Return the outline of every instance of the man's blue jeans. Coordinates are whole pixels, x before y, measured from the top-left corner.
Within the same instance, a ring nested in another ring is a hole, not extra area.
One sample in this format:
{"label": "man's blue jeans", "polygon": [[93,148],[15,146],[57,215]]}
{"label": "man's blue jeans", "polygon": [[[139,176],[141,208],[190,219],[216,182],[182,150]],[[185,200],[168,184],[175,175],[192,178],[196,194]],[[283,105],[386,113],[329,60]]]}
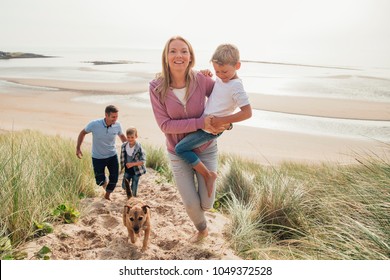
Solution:
{"label": "man's blue jeans", "polygon": [[216,135],[206,132],[200,129],[195,132],[189,134],[178,143],[175,147],[175,153],[180,157],[193,166],[197,165],[200,161],[198,155],[192,150],[210,141],[219,137],[222,133]]}
{"label": "man's blue jeans", "polygon": [[119,167],[118,158],[116,154],[115,156],[108,158],[104,159],[100,159],[92,158],[93,167],[95,176],[96,184],[100,186],[104,185],[104,184],[106,180],[105,170],[106,166],[109,172],[109,179],[108,184],[105,191],[110,193],[113,192],[115,188],[118,181],[119,171]]}

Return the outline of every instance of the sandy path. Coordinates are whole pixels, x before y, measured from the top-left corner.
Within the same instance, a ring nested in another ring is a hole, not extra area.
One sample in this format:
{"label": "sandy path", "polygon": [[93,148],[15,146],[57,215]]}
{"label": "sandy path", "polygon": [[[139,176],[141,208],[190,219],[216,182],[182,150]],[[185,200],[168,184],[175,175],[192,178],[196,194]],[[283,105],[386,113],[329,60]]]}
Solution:
{"label": "sandy path", "polygon": [[126,193],[118,186],[112,194],[112,201],[108,201],[103,198],[103,190],[99,188],[100,196],[95,198],[88,198],[83,201],[85,211],[79,221],[75,224],[63,224],[55,226],[54,233],[34,240],[25,244],[22,250],[28,253],[28,258],[34,258],[34,254],[38,252],[44,245],[52,250],[51,259],[68,260],[123,260],[127,259],[144,260],[181,260],[204,259],[237,259],[222,235],[228,219],[220,214],[207,212],[207,218],[210,232],[209,237],[198,244],[192,244],[187,241],[192,235],[195,229],[188,217],[183,206],[178,192],[173,185],[165,183],[160,184],[156,183],[158,176],[154,171],[148,169],[147,174],[140,178],[139,195],[151,208],[152,229],[149,248],[145,253],[141,253],[142,239],[138,239],[136,243],[132,244],[127,241],[127,230],[122,223],[122,210],[126,200]]}

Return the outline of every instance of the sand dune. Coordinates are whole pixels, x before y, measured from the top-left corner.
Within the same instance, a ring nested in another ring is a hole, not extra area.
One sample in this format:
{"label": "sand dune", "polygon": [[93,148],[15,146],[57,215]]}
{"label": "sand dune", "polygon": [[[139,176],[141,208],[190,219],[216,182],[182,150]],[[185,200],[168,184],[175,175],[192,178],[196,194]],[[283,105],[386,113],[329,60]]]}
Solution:
{"label": "sand dune", "polygon": [[80,220],[75,224],[64,224],[56,225],[53,233],[24,244],[22,250],[28,253],[28,259],[34,259],[34,255],[44,246],[49,247],[52,252],[51,259],[62,260],[124,260],[128,259],[141,260],[162,260],[223,259],[239,259],[230,248],[223,235],[228,219],[220,214],[208,212],[206,214],[210,233],[208,238],[197,244],[192,244],[188,242],[195,229],[188,217],[182,204],[179,194],[174,185],[166,183],[156,184],[158,176],[153,170],[148,169],[147,174],[141,177],[138,196],[144,200],[151,208],[152,227],[149,248],[145,253],[141,253],[143,237],[138,239],[136,243],[132,244],[127,241],[127,230],[122,223],[122,211],[127,198],[124,190],[119,185],[111,196],[112,201],[104,200],[103,195],[103,189],[97,187],[100,193],[98,197],[85,199],[82,203],[85,209]]}
{"label": "sand dune", "polygon": [[[153,227],[149,249],[144,253],[140,253],[141,241],[133,245],[127,242],[127,230],[122,224],[122,210],[126,200],[125,192],[118,186],[113,194],[111,202],[102,198],[102,192],[98,197],[86,199],[82,202],[86,209],[77,223],[68,225],[56,225],[54,233],[26,243],[23,248],[31,259],[45,245],[52,250],[51,258],[64,260],[137,259],[141,260],[146,259],[188,260],[195,259],[237,259],[223,235],[229,219],[217,213],[207,213],[210,235],[205,241],[199,244],[190,244],[187,240],[194,232],[194,228],[186,213],[177,190],[172,184],[156,184],[157,176],[152,169],[140,179],[139,194],[152,208],[152,221]],[[16,86],[12,83],[6,85],[0,93],[1,98],[0,109],[2,113],[0,119],[0,129],[5,131],[29,129],[37,130],[47,134],[58,135],[76,140],[78,134],[90,120],[104,117],[104,109],[108,102],[94,103],[96,102],[76,101],[87,95],[97,96],[106,90],[113,94],[124,95],[145,91],[147,86],[146,79],[130,84],[97,83],[36,79],[5,79],[26,86]],[[241,126],[236,125],[233,130],[223,134],[218,140],[219,152],[237,155],[264,164],[276,164],[286,161],[313,163],[332,162],[339,164],[355,163],[354,153],[373,153],[380,156],[388,154],[388,144],[370,139],[357,139],[298,133]],[[333,117],[354,118],[379,120],[384,119],[389,120],[389,104],[373,102],[353,102],[327,99],[299,98],[295,99],[277,96],[262,96],[252,100],[255,108],[272,111]],[[135,125],[139,130],[139,142],[165,148],[165,138],[156,124],[150,107],[138,107],[134,105],[115,104],[120,108],[119,119],[124,129]],[[82,149],[90,149],[91,135],[86,136]]]}

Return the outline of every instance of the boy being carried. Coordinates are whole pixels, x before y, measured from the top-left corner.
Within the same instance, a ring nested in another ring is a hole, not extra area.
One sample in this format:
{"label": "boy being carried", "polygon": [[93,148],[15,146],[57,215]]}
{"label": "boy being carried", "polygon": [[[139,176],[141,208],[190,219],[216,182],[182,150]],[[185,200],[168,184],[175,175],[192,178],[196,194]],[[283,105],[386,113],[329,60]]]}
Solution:
{"label": "boy being carried", "polygon": [[[211,122],[214,127],[220,127],[225,124],[230,124],[248,119],[252,116],[252,111],[248,97],[245,91],[241,80],[239,79],[236,71],[240,69],[241,65],[238,48],[231,44],[225,44],[218,46],[211,59],[217,78],[213,90],[206,104],[204,115],[209,115],[213,116]],[[207,142],[220,136],[221,134],[214,135],[210,132],[203,130],[199,130],[188,135],[177,144],[175,148],[176,154],[191,164],[196,171],[202,175],[205,181],[208,192],[208,196],[210,197],[217,177],[216,173],[208,170],[206,166],[202,163],[196,153],[191,151]],[[234,112],[237,108],[241,109],[235,113]]]}

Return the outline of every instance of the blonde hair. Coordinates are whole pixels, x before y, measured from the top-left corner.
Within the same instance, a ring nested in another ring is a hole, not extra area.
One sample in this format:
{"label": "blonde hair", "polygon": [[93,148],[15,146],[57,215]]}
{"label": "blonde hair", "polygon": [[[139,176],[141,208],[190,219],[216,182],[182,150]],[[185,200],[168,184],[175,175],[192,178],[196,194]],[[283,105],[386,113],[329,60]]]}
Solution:
{"label": "blonde hair", "polygon": [[211,62],[216,63],[220,65],[231,65],[233,66],[237,64],[240,60],[240,56],[238,48],[235,45],[231,44],[222,44],[217,47],[210,61]]}
{"label": "blonde hair", "polygon": [[162,101],[164,101],[167,95],[168,90],[170,87],[171,82],[171,78],[168,60],[169,47],[171,42],[175,40],[180,40],[184,42],[188,47],[189,52],[191,57],[191,60],[185,74],[186,85],[186,89],[185,100],[187,100],[189,93],[189,88],[191,83],[195,80],[196,76],[192,69],[195,64],[195,55],[193,49],[191,45],[187,40],[180,36],[174,36],[169,39],[166,43],[162,53],[162,72],[156,75],[156,79],[161,81],[160,85],[156,88],[156,92],[160,95]]}
{"label": "blonde hair", "polygon": [[137,129],[135,127],[131,127],[127,129],[126,132],[126,136],[133,135],[136,137],[138,137]]}

